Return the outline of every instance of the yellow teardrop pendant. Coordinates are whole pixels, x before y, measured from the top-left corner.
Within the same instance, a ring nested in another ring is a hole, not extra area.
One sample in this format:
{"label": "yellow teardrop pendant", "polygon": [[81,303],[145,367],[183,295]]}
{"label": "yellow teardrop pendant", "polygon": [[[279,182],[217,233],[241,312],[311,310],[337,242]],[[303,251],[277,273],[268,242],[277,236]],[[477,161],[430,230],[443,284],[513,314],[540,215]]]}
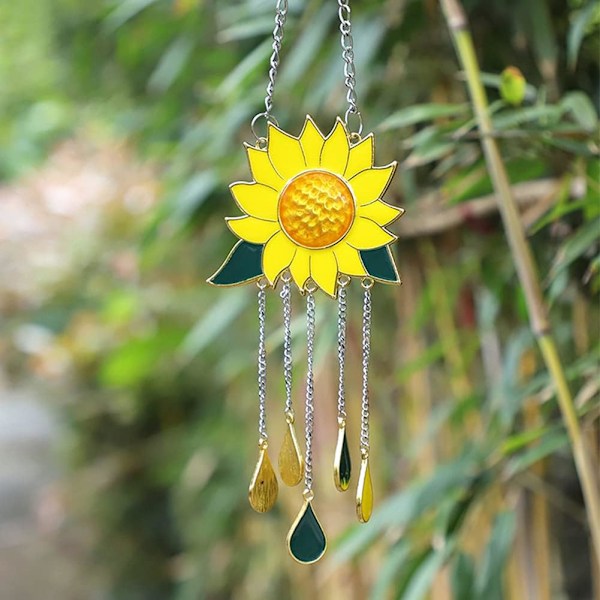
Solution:
{"label": "yellow teardrop pendant", "polygon": [[250,504],[255,511],[263,513],[271,509],[275,503],[278,495],[278,484],[275,472],[268,455],[266,442],[263,442],[260,448],[259,458],[249,488],[249,500]]}
{"label": "yellow teardrop pendant", "polygon": [[373,495],[372,482],[370,472],[369,460],[368,455],[363,455],[361,462],[356,499],[356,509],[358,518],[361,523],[366,523],[371,517],[373,506]]}
{"label": "yellow teardrop pendant", "polygon": [[291,486],[297,486],[302,480],[304,472],[304,465],[303,460],[295,433],[293,416],[287,415],[287,427],[282,446],[279,454],[278,461],[279,470],[281,478],[286,485]]}

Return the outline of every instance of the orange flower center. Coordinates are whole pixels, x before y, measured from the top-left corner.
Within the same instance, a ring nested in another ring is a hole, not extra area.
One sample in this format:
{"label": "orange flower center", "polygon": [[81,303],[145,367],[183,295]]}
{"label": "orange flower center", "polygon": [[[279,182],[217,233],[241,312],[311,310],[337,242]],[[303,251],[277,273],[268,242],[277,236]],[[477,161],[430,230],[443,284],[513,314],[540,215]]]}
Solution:
{"label": "orange flower center", "polygon": [[280,195],[278,207],[278,215],[281,226],[290,239],[299,245],[311,249],[316,249],[328,247],[340,241],[348,232],[355,218],[355,201],[349,186],[339,177],[331,173],[319,170],[311,170],[302,173],[290,180]]}

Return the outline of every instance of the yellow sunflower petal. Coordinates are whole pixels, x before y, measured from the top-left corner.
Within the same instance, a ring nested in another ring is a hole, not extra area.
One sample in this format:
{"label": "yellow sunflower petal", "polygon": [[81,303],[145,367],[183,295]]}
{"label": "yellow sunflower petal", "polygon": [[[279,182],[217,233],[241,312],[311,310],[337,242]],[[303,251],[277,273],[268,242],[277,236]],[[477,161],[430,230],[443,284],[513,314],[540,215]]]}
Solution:
{"label": "yellow sunflower petal", "polygon": [[374,249],[385,245],[398,239],[371,220],[363,217],[357,217],[345,240],[349,244],[353,247],[359,250]]}
{"label": "yellow sunflower petal", "polygon": [[321,152],[324,144],[324,137],[316,126],[312,119],[308,116],[307,116],[304,127],[300,135],[299,139],[304,156],[307,169],[308,168],[315,168],[319,167],[320,163]]}
{"label": "yellow sunflower petal", "polygon": [[338,118],[332,131],[324,143],[321,155],[320,164],[321,168],[337,174],[342,174],[345,172],[349,153],[349,146],[348,137],[343,122]]}
{"label": "yellow sunflower petal", "polygon": [[233,233],[241,239],[250,243],[259,244],[263,244],[275,234],[279,230],[279,226],[277,222],[261,220],[253,217],[236,217],[226,219],[227,225]]}
{"label": "yellow sunflower petal", "polygon": [[312,278],[321,289],[331,296],[335,296],[335,292],[337,283],[338,267],[334,252],[330,249],[311,252],[310,273]]}
{"label": "yellow sunflower petal", "polygon": [[236,183],[230,186],[230,188],[236,202],[242,211],[249,215],[263,220],[272,221],[277,221],[277,206],[279,194],[272,188],[262,184],[256,183]]}
{"label": "yellow sunflower petal", "polygon": [[262,258],[263,272],[271,284],[274,284],[283,270],[290,266],[294,257],[297,248],[281,230],[273,236],[265,245]]}
{"label": "yellow sunflower petal", "polygon": [[342,242],[333,248],[336,258],[339,272],[347,275],[362,276],[368,275],[360,258],[359,251],[344,242]]}
{"label": "yellow sunflower petal", "polygon": [[273,166],[280,175],[287,181],[305,169],[305,164],[304,157],[299,140],[282,131],[272,124],[269,124],[268,137],[268,155]]}
{"label": "yellow sunflower petal", "polygon": [[253,179],[257,182],[268,186],[280,192],[286,183],[274,168],[269,158],[267,151],[256,148],[246,145],[247,154]]}
{"label": "yellow sunflower petal", "polygon": [[344,175],[346,179],[350,179],[360,172],[373,166],[374,152],[373,135],[369,134],[367,137],[354,146],[350,148],[348,163]]}
{"label": "yellow sunflower petal", "polygon": [[401,208],[394,207],[380,200],[377,200],[366,205],[358,207],[358,215],[370,219],[381,226],[387,225],[401,216],[405,211]]}
{"label": "yellow sunflower petal", "polygon": [[354,192],[358,205],[361,206],[369,203],[381,197],[387,188],[396,168],[396,163],[393,163],[385,167],[377,168],[376,167],[362,171],[350,179],[349,182]]}
{"label": "yellow sunflower petal", "polygon": [[300,247],[297,250],[290,267],[290,271],[293,278],[296,283],[301,290],[303,289],[306,282],[310,275],[310,252]]}

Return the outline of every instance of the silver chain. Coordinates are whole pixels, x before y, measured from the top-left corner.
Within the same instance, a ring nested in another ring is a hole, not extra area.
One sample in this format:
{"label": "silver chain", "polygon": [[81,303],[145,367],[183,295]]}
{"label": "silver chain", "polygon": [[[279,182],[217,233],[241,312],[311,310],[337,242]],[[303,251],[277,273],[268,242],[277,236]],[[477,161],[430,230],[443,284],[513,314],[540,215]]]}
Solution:
{"label": "silver chain", "polygon": [[257,139],[261,139],[255,129],[256,122],[263,117],[269,122],[277,123],[276,119],[272,116],[273,102],[273,97],[275,89],[275,84],[278,72],[285,25],[288,12],[288,0],[276,0],[275,25],[273,31],[273,37],[272,52],[269,63],[270,65],[268,76],[269,80],[266,88],[265,107],[265,111],[257,114],[253,119],[251,123],[252,130]]}
{"label": "silver chain", "polygon": [[259,407],[259,424],[258,428],[259,434],[259,444],[265,444],[268,438],[266,427],[266,381],[267,373],[266,350],[265,336],[266,322],[266,283],[261,280],[258,283],[258,310],[259,330],[258,353],[258,385]]}
{"label": "silver chain", "polygon": [[345,400],[345,366],[346,344],[347,314],[346,289],[347,283],[340,282],[338,297],[338,358],[339,368],[338,391],[338,419],[346,419]]}
{"label": "silver chain", "polygon": [[316,312],[314,295],[312,291],[307,291],[307,370],[306,389],[305,412],[305,493],[312,494],[312,442],[314,418],[314,350],[315,322]]}
{"label": "silver chain", "polygon": [[282,300],[283,308],[284,341],[283,346],[284,379],[286,396],[285,407],[286,417],[293,417],[292,392],[292,355],[291,332],[291,285],[289,281],[284,281],[283,287],[280,296]]}
{"label": "silver chain", "polygon": [[371,288],[373,284],[373,280],[363,280],[362,284],[364,291],[363,311],[362,334],[362,391],[361,414],[361,422],[360,445],[363,456],[369,453],[369,391],[368,385],[369,375],[370,344],[372,303],[371,300]]}
{"label": "silver chain", "polygon": [[356,115],[358,119],[358,135],[362,134],[362,127],[363,127],[361,114],[358,110],[357,105],[355,60],[354,51],[354,43],[352,33],[350,0],[338,0],[338,12],[340,24],[342,55],[344,62],[344,83],[347,89],[346,97],[348,104],[344,119],[348,128],[350,115]]}

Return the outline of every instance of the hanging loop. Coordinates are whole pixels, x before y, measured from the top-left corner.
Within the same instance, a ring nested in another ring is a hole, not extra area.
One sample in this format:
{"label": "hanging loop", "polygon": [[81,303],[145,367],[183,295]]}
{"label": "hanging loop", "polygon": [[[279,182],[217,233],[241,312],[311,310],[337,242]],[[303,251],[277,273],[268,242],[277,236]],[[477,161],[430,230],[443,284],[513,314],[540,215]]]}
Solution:
{"label": "hanging loop", "polygon": [[277,120],[271,115],[265,111],[261,112],[254,116],[251,122],[251,130],[257,141],[257,146],[264,150],[267,144],[267,139],[266,135],[261,135],[257,130],[257,122],[264,118],[267,124],[272,124],[278,126]]}
{"label": "hanging loop", "polygon": [[264,102],[265,106],[265,111],[258,114],[253,118],[251,125],[252,132],[258,140],[261,136],[258,135],[255,129],[256,121],[264,116],[269,124],[269,122],[277,125],[277,121],[272,117],[273,102],[273,98],[280,61],[280,53],[282,46],[285,24],[288,12],[288,0],[277,0],[276,4],[275,21],[275,25],[273,31],[273,37],[272,52],[269,63],[268,83],[266,89],[266,94]]}
{"label": "hanging loop", "polygon": [[338,0],[338,13],[340,24],[340,40],[342,51],[342,56],[344,63],[344,84],[347,89],[346,97],[348,104],[348,108],[345,114],[345,123],[347,128],[350,129],[349,119],[351,115],[356,115],[358,119],[358,125],[357,132],[359,136],[362,132],[363,125],[361,115],[357,108],[356,77],[354,46],[354,42],[352,34],[351,17],[351,10],[349,0]]}

